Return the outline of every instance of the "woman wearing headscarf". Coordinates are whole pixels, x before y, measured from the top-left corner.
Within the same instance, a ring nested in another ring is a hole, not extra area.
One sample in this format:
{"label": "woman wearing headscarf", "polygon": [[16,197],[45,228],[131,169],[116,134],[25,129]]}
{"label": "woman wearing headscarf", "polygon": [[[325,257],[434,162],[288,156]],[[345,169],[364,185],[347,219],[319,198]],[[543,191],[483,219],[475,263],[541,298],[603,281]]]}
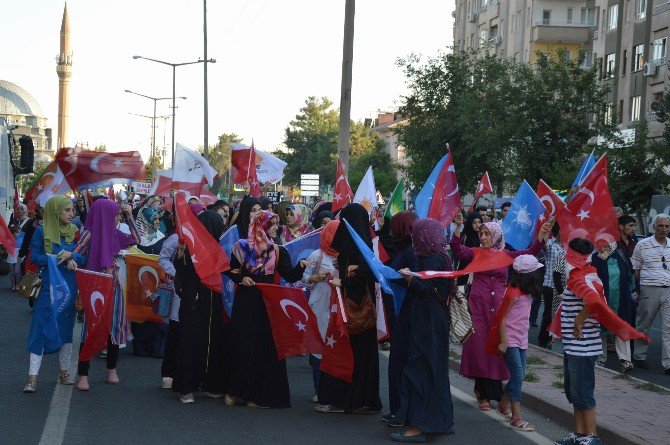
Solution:
{"label": "woman wearing headscarf", "polygon": [[228,202],[224,200],[217,200],[216,202],[207,207],[207,210],[215,211],[221,215],[224,221],[224,227],[226,230],[229,226],[230,208]]}
{"label": "woman wearing headscarf", "polygon": [[23,228],[23,226],[29,219],[28,213],[28,209],[26,205],[22,203],[20,203],[16,206],[15,213],[10,216],[10,221],[8,225],[10,226],[12,225],[20,227],[18,228]]}
{"label": "woman wearing headscarf", "polygon": [[144,208],[141,212],[143,217],[147,224],[145,228],[145,234],[141,236],[141,241],[138,247],[139,249],[148,254],[158,254],[160,250],[165,237],[165,234],[160,230],[162,213],[156,209],[150,208]]}
{"label": "woman wearing headscarf", "polygon": [[261,204],[259,199],[249,196],[242,200],[239,207],[239,211],[232,218],[230,225],[235,225],[237,226],[239,238],[242,239],[248,234],[250,223],[255,213],[261,210]]}
{"label": "woman wearing headscarf", "polygon": [[[177,337],[176,358],[172,390],[179,393],[181,403],[194,403],[193,393],[200,390],[210,397],[219,398],[224,389],[223,372],[223,335],[221,321],[223,308],[221,294],[213,291],[203,284],[196,272],[188,250],[184,244],[179,244],[174,263],[175,271],[175,291],[181,298],[179,309],[179,324]],[[215,211],[205,211],[196,216],[216,241],[223,234],[224,228],[223,218]]]}
{"label": "woman wearing headscarf", "polygon": [[324,200],[319,200],[315,205],[312,210],[310,214],[310,221],[316,230],[320,227],[313,223],[315,219],[321,212],[332,212],[332,202],[328,202]]}
{"label": "woman wearing headscarf", "polygon": [[[468,215],[462,232],[463,236],[463,244],[468,247],[480,247],[479,234],[480,227],[483,223],[483,219],[478,212],[473,212]],[[462,259],[457,261],[456,266],[456,270],[463,270],[469,263],[469,261]],[[468,283],[469,275],[465,275],[457,278],[457,285],[464,285]]]}
{"label": "woman wearing headscarf", "polygon": [[[155,212],[149,212],[145,214],[144,210],[149,209],[159,213],[159,219],[161,218],[164,210],[164,198],[158,195],[152,195],[144,199],[139,206],[132,210],[132,214],[135,219],[135,224],[140,236],[145,236],[152,226],[152,224],[146,219],[146,215],[154,216]],[[158,229],[165,235],[166,228],[162,220]]]}
{"label": "woman wearing headscarf", "polygon": [[293,204],[287,208],[285,213],[286,217],[286,226],[282,228],[281,237],[281,243],[285,244],[298,238],[305,234],[309,231],[309,210],[304,204]]}
{"label": "woman wearing headscarf", "polygon": [[279,224],[280,228],[279,230],[281,234],[281,232],[283,227],[285,227],[287,223],[286,218],[286,209],[292,205],[293,204],[289,201],[280,201],[280,202],[278,206]]}
{"label": "woman wearing headscarf", "polygon": [[[475,332],[464,342],[460,372],[463,376],[475,379],[474,391],[481,410],[486,411],[491,409],[490,400],[500,401],[502,395],[502,380],[508,380],[510,375],[501,355],[493,355],[485,353],[485,346],[495,310],[500,305],[506,289],[508,278],[508,267],[474,273],[468,297],[468,304]],[[540,230],[537,239],[525,250],[512,252],[504,249],[505,244],[502,229],[497,222],[486,222],[479,229],[480,248],[503,251],[514,258],[523,254],[537,255],[541,250],[553,225],[553,221],[547,221]],[[464,244],[463,233],[463,216],[459,213],[455,217],[456,229],[449,243],[455,259],[472,261],[473,250]],[[510,408],[498,406],[502,414],[511,414]]]}
{"label": "woman wearing headscarf", "polygon": [[272,243],[278,229],[278,216],[269,211],[259,211],[254,214],[246,239],[240,239],[234,246],[228,275],[237,285],[231,321],[228,327],[227,349],[229,350],[225,404],[230,405],[245,401],[250,407],[285,408],[290,407],[290,394],[285,360],[278,360],[270,323],[263,297],[255,283],[275,283],[278,274],[288,282],[295,282],[301,279],[307,262],[303,259],[293,268],[287,249]]}
{"label": "woman wearing headscarf", "polygon": [[[329,275],[332,275],[335,269],[333,262],[337,256],[337,252],[330,246],[340,221],[330,221],[324,228],[320,236],[320,248],[311,253],[307,259],[307,266],[303,274],[302,282],[310,289],[309,304],[316,317],[319,330],[324,342],[330,317],[331,308],[330,303],[331,287],[327,280]],[[312,399],[315,403],[318,399],[318,390],[321,372],[320,367],[321,355],[310,355],[309,362],[312,367],[315,395]]]}
{"label": "woman wearing headscarf", "polygon": [[326,226],[329,222],[335,219],[335,218],[332,212],[326,210],[321,212],[314,217],[312,224],[314,231]]}
{"label": "woman wearing headscarf", "polygon": [[[114,260],[121,250],[140,243],[140,237],[133,221],[130,207],[126,205],[122,208],[117,202],[107,199],[98,199],[92,204],[89,210],[82,235],[74,251],[88,254],[87,269],[96,272],[111,274],[115,281],[113,319],[107,347],[107,355],[106,359],[108,372],[107,381],[111,384],[119,384],[119,379],[116,369],[119,350],[119,345],[127,343],[132,337],[126,311],[126,307],[122,284],[119,275],[119,267]],[[78,365],[78,376],[77,389],[81,391],[89,391],[88,373],[90,366],[90,361],[80,361]],[[132,234],[126,234],[117,228],[122,220],[127,226]],[[82,339],[82,347],[86,340]]]}
{"label": "woman wearing headscarf", "polygon": [[[31,262],[39,267],[42,280],[40,291],[34,304],[28,342],[30,358],[29,380],[22,391],[29,393],[35,392],[37,379],[43,355],[59,351],[59,360],[60,368],[59,383],[70,385],[74,383],[68,372],[72,348],[72,336],[76,315],[74,300],[77,293],[77,284],[75,274],[76,267],[85,265],[87,259],[85,255],[73,252],[75,245],[75,239],[78,234],[77,228],[71,223],[74,213],[72,202],[65,196],[57,195],[50,198],[45,205],[43,224],[35,230],[31,243]],[[50,275],[47,268],[48,255],[55,255],[59,261],[59,269],[70,291],[70,300],[62,311],[56,315],[57,331],[55,335],[47,335],[48,327],[54,315],[50,293]]]}
{"label": "woman wearing headscarf", "polygon": [[[378,412],[381,408],[379,393],[379,361],[377,345],[376,327],[374,322],[362,324],[366,329],[361,332],[349,330],[349,335],[354,361],[351,384],[322,372],[319,388],[317,411],[324,412],[341,412],[364,413]],[[362,309],[372,304],[374,310],[375,281],[372,273],[350,234],[345,224],[341,222],[330,246],[338,252],[337,265],[340,279],[333,279],[333,284],[341,287],[346,301],[345,306]],[[343,208],[340,214],[341,221],[346,220],[366,245],[372,250],[372,241],[368,213],[362,205],[354,203]]]}
{"label": "woman wearing headscarf", "polygon": [[[411,305],[411,299],[405,298],[396,319],[394,306],[390,312],[386,310],[387,319],[395,319],[391,333],[392,340],[390,351],[388,368],[389,414],[382,416],[383,420],[389,422],[393,425],[398,425],[394,415],[400,406],[400,383],[402,370],[407,362],[409,353],[409,317]],[[403,211],[398,213],[391,218],[390,227],[392,239],[398,253],[389,266],[396,270],[406,269],[416,270],[417,259],[412,242],[413,225],[419,218],[415,213],[408,211]]]}
{"label": "woman wearing headscarf", "polygon": [[400,269],[407,282],[408,292],[405,298],[412,300],[409,309],[408,359],[402,370],[400,385],[400,406],[395,415],[395,420],[398,424],[407,425],[404,431],[391,434],[392,440],[405,441],[410,438],[414,441],[425,440],[425,434],[443,434],[453,432],[453,407],[451,397],[449,378],[449,319],[447,313],[447,300],[453,285],[453,280],[445,279],[437,279],[425,280],[411,276],[408,271],[416,272],[423,270],[452,271],[451,259],[447,253],[447,245],[442,224],[434,219],[420,219],[413,224],[412,237],[416,255],[418,260],[413,269]]}

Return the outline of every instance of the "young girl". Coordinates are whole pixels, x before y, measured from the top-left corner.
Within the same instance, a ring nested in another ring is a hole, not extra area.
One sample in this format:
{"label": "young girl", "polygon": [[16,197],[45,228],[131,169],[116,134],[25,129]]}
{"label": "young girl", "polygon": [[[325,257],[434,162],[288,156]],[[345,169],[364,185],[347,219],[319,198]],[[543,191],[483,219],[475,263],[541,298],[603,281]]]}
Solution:
{"label": "young girl", "polygon": [[504,393],[498,406],[498,412],[510,421],[510,428],[522,431],[534,431],[534,426],[522,419],[520,403],[522,381],[525,375],[526,359],[526,351],[528,346],[529,317],[531,308],[532,296],[540,293],[543,281],[543,274],[536,271],[544,266],[532,255],[521,255],[514,259],[510,283],[502,302],[496,312],[489,335],[486,350],[490,354],[502,354],[510,373],[510,378],[504,389]]}

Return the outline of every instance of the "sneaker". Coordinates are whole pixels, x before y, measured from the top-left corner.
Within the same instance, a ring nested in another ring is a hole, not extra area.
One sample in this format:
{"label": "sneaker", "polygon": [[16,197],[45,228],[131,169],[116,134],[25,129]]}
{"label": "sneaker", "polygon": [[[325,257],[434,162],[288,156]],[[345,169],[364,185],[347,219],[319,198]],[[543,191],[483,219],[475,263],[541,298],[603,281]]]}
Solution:
{"label": "sneaker", "polygon": [[194,397],[192,393],[187,393],[189,394],[181,394],[180,397],[180,402],[184,404],[187,404],[194,403]]}
{"label": "sneaker", "polygon": [[641,360],[635,359],[634,358],[633,363],[636,368],[645,369],[650,369],[650,367],[647,361],[645,360]]}
{"label": "sneaker", "polygon": [[332,405],[320,404],[315,405],[315,410],[319,412],[328,413],[345,413],[344,409],[338,408]]}
{"label": "sneaker", "polygon": [[59,382],[64,385],[72,385],[75,383],[73,378],[71,377],[69,373],[64,373],[66,374],[59,374]]}
{"label": "sneaker", "polygon": [[205,395],[210,398],[217,399],[222,397],[222,394],[220,393],[216,393],[208,392],[204,391]]}
{"label": "sneaker", "polygon": [[163,377],[162,380],[162,388],[165,389],[170,389],[172,388],[173,378],[169,377]]}
{"label": "sneaker", "polygon": [[24,386],[23,391],[25,393],[32,393],[36,392],[36,381],[28,381],[28,383]]}
{"label": "sneaker", "polygon": [[562,439],[557,440],[553,443],[556,445],[575,445],[577,444],[577,440],[581,438],[582,437],[578,434],[573,432],[566,437]]}
{"label": "sneaker", "polygon": [[77,390],[82,391],[89,391],[90,389],[87,376],[80,376],[78,381],[76,385]]}
{"label": "sneaker", "polygon": [[602,445],[603,443],[600,438],[596,435],[586,435],[588,436],[583,436],[577,439],[578,440],[574,443],[577,445]]}

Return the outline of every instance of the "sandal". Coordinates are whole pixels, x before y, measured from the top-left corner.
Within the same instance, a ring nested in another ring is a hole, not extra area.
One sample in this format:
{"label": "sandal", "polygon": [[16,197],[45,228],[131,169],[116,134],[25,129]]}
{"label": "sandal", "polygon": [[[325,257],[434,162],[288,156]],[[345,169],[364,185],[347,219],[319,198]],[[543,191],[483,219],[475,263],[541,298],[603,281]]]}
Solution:
{"label": "sandal", "polygon": [[509,405],[503,408],[503,405],[499,404],[496,410],[496,411],[508,421],[511,421],[512,417],[512,413]]}
{"label": "sandal", "polygon": [[489,411],[491,410],[491,406],[489,402],[479,402],[479,409],[482,411]]}
{"label": "sandal", "polygon": [[529,432],[534,431],[535,427],[531,424],[525,421],[521,418],[517,419],[515,419],[510,421],[510,428],[520,431]]}

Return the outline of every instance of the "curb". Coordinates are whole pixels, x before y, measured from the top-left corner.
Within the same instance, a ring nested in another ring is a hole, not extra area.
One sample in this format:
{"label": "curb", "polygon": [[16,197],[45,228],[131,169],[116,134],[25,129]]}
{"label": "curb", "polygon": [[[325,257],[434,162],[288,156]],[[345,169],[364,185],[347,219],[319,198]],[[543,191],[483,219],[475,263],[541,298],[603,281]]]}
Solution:
{"label": "curb", "polygon": [[[550,403],[544,399],[528,393],[522,385],[522,390],[523,400],[522,405],[531,409],[547,417],[561,426],[571,431],[574,429],[574,416],[572,412],[563,408]],[[627,445],[640,445],[646,442],[642,439],[622,431],[598,425],[598,434],[604,443],[608,444]],[[455,359],[450,356],[449,368],[456,373],[460,372],[460,359]],[[534,345],[529,345],[529,349],[533,348],[539,350],[541,349]],[[620,373],[607,369],[616,375]],[[550,352],[542,348],[541,352]],[[562,356],[562,354],[552,353],[558,356]]]}

